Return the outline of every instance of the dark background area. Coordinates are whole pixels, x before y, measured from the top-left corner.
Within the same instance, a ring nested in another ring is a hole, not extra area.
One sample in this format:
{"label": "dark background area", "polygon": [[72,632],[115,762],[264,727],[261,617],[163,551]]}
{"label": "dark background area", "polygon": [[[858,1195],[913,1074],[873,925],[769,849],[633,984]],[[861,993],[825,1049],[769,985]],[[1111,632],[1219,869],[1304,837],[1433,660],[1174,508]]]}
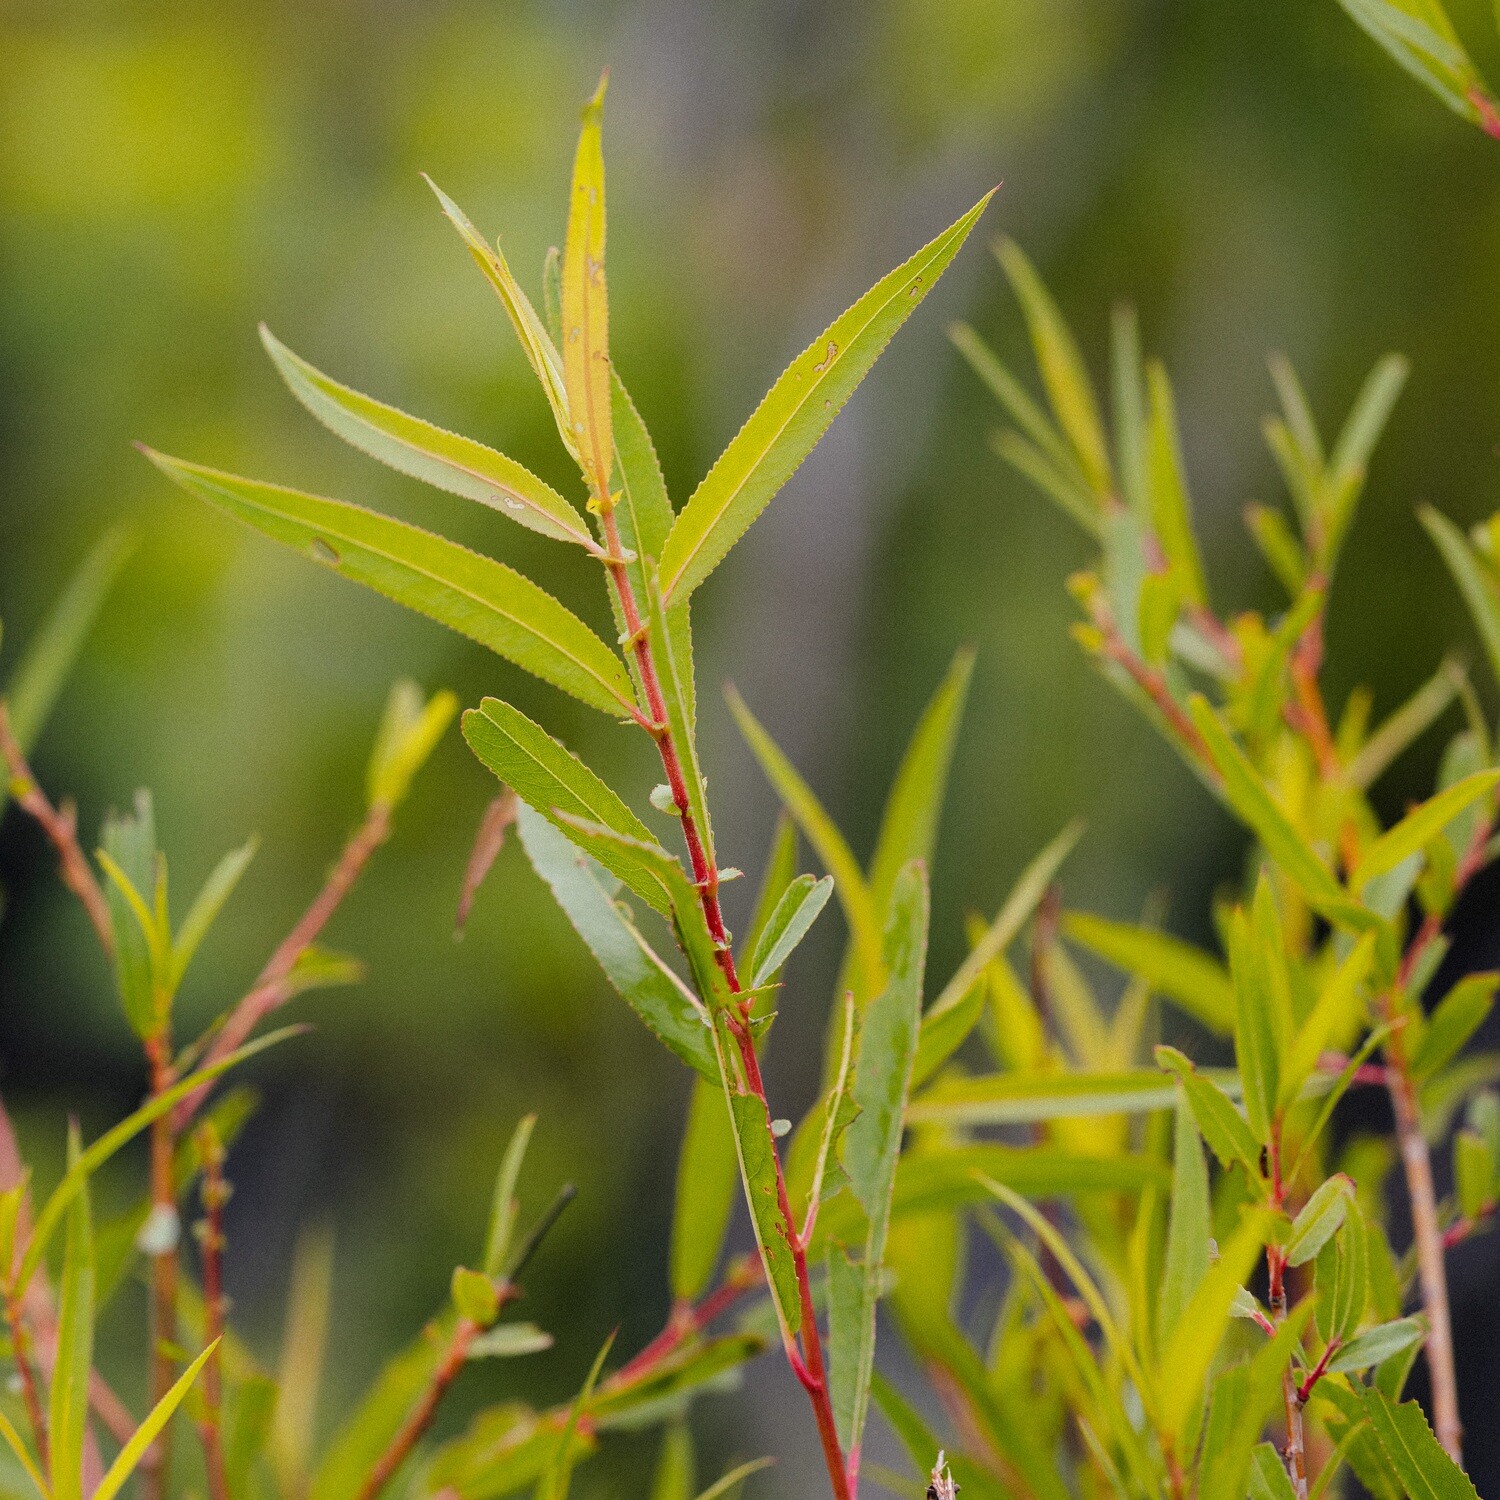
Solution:
{"label": "dark background area", "polygon": [[[1272,398],[1263,356],[1289,352],[1328,431],[1385,349],[1414,361],[1334,590],[1331,700],[1364,681],[1388,711],[1471,632],[1412,511],[1427,501],[1467,524],[1500,502],[1500,149],[1401,76],[1328,0],[554,0],[550,3],[282,0],[10,2],[0,18],[0,598],[9,660],[90,541],[123,519],[141,542],[34,760],[48,787],[77,796],[84,829],[149,784],[179,890],[192,889],[223,850],[258,831],[263,850],[188,983],[183,1025],[205,1022],[233,1001],[311,894],[360,810],[364,761],[389,681],[403,674],[476,700],[499,690],[645,795],[653,779],[638,744],[470,645],[309,567],[177,494],[128,447],[131,440],[392,511],[494,551],[600,619],[603,595],[545,541],[342,450],[291,402],[257,344],[257,319],[340,379],[497,445],[560,484],[568,465],[503,314],[417,176],[430,171],[537,287],[543,251],[561,236],[578,105],[608,63],[612,348],[657,440],[678,505],[789,357],[867,285],[1003,178],[980,234],[696,608],[705,747],[723,857],[757,875],[773,801],[723,711],[717,685],[732,677],[865,853],[888,779],[915,716],[961,642],[980,654],[935,871],[935,973],[956,963],[965,909],[991,909],[1027,858],[1075,812],[1090,832],[1068,869],[1067,898],[1124,917],[1164,890],[1175,930],[1206,937],[1211,889],[1236,871],[1242,839],[1070,644],[1063,576],[1088,557],[1069,525],[988,452],[994,408],[943,337],[959,315],[1020,361],[1021,320],[983,241],[1009,232],[1037,259],[1101,375],[1110,304],[1128,295],[1176,380],[1189,467],[1219,608],[1268,607],[1277,598],[1238,521],[1245,502],[1281,494],[1257,427]],[[256,1348],[275,1353],[290,1245],[309,1223],[332,1223],[338,1279],[323,1429],[441,1300],[451,1266],[476,1252],[498,1155],[517,1116],[541,1113],[529,1179],[538,1198],[569,1176],[582,1192],[531,1274],[531,1314],[560,1335],[552,1353],[472,1378],[447,1419],[522,1382],[540,1399],[567,1395],[612,1326],[630,1351],[666,1312],[666,1230],[687,1079],[613,997],[514,849],[504,852],[460,945],[451,920],[467,845],[493,782],[450,734],[329,940],[369,961],[366,983],[302,1003],[318,1030],[254,1065],[265,1105],[232,1158],[231,1288]],[[139,1096],[143,1071],[98,956],[36,830],[12,813],[0,828],[0,1088],[39,1164],[56,1163],[69,1108],[94,1132]],[[1475,1479],[1498,1496],[1496,1242],[1484,1238],[1454,1254],[1456,1321]],[[814,1451],[789,1375],[766,1360],[738,1399],[702,1409],[721,1452],[791,1451],[767,1489],[798,1495]],[[835,916],[793,968],[770,1084],[793,1117],[810,1101],[839,940]],[[1454,963],[1500,961],[1492,878],[1465,899]],[[578,1484],[642,1491],[651,1445],[628,1442]],[[1430,782],[1437,738],[1405,757],[1381,791],[1391,814]],[[1481,62],[1500,72],[1488,6],[1454,6]]]}

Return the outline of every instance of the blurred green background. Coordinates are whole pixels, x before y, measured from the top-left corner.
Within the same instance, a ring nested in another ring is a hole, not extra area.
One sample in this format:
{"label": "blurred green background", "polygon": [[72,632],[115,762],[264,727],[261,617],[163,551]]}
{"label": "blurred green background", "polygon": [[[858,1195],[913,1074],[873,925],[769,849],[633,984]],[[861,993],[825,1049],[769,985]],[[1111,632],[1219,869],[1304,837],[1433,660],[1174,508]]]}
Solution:
{"label": "blurred green background", "polygon": [[[493,550],[602,620],[597,582],[531,533],[360,460],[295,408],[260,351],[257,319],[340,379],[499,446],[559,484],[570,478],[548,414],[496,303],[417,175],[430,171],[536,286],[544,250],[560,238],[578,106],[607,63],[613,352],[654,433],[678,504],[785,362],[858,292],[1003,178],[982,231],[696,610],[708,766],[724,858],[758,874],[772,804],[717,695],[732,677],[865,851],[903,738],[956,647],[975,642],[979,661],[935,875],[935,970],[954,964],[965,909],[992,908],[1024,861],[1074,812],[1091,828],[1068,873],[1068,897],[1123,916],[1164,890],[1178,931],[1205,933],[1209,891],[1239,857],[1235,833],[1068,642],[1062,577],[1088,555],[1067,524],[988,452],[994,409],[942,334],[961,315],[1022,362],[1021,323],[983,239],[1007,231],[1037,259],[1099,369],[1111,300],[1130,295],[1178,384],[1187,455],[1221,608],[1275,601],[1238,520],[1245,501],[1280,497],[1257,427],[1271,400],[1264,353],[1288,350],[1331,428],[1378,354],[1395,347],[1415,361],[1335,590],[1333,698],[1361,679],[1389,709],[1467,628],[1412,510],[1426,500],[1469,522],[1500,502],[1500,150],[1402,77],[1328,0],[490,0],[8,1],[0,15],[0,600],[9,658],[94,537],[124,519],[141,541],[35,759],[46,785],[77,796],[85,830],[147,784],[182,888],[253,830],[264,848],[190,981],[183,1021],[205,1022],[231,1003],[308,899],[360,811],[364,761],[389,681],[402,674],[476,700],[499,690],[646,794],[652,779],[639,744],[479,651],[195,507],[129,449],[132,438],[227,468],[367,502]],[[528,1179],[538,1199],[569,1176],[582,1194],[534,1266],[529,1312],[561,1336],[550,1354],[471,1377],[448,1418],[521,1382],[546,1399],[571,1391],[609,1328],[632,1350],[661,1324],[673,1166],[688,1080],[611,995],[513,847],[502,854],[462,944],[451,935],[463,858],[493,783],[451,733],[329,939],[370,962],[367,983],[301,1003],[318,1030],[255,1064],[266,1105],[232,1157],[230,1286],[257,1349],[274,1355],[290,1247],[301,1227],[331,1220],[339,1275],[323,1429],[441,1299],[450,1266],[475,1253],[499,1150],[522,1112],[542,1115]],[[102,966],[35,830],[12,812],[0,830],[0,1088],[41,1161],[56,1160],[67,1108],[94,1130],[139,1096],[143,1073]],[[739,1404],[706,1403],[703,1428],[719,1453],[789,1452],[767,1491],[801,1494],[812,1432],[786,1371],[764,1361]],[[836,916],[794,966],[771,1063],[773,1094],[793,1117],[810,1101],[838,942]],[[1477,1246],[1457,1312],[1461,1353],[1497,1339],[1494,1253]],[[625,1442],[579,1491],[641,1493],[650,1445]],[[1487,5],[1457,6],[1481,63],[1496,63]],[[1428,745],[1385,788],[1394,810],[1431,769]]]}

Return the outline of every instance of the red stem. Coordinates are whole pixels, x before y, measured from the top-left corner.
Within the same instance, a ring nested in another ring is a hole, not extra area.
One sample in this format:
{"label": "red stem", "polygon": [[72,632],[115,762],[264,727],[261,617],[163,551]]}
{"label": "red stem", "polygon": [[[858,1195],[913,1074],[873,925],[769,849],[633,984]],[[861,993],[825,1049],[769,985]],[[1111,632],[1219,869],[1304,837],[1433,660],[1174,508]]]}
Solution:
{"label": "red stem", "polygon": [[[679,752],[670,729],[666,705],[651,646],[630,581],[617,523],[607,497],[601,497],[599,509],[607,552],[605,563],[624,618],[626,638],[635,657],[650,720],[648,729],[656,743],[682,829],[701,906],[728,989],[737,999],[738,1020],[730,1019],[749,1091],[769,1110],[750,1025],[750,1003],[743,998],[718,896],[719,874],[696,825]],[[794,1262],[801,1311],[800,1350],[788,1345],[787,1358],[812,1404],[835,1500],[853,1500],[857,1475],[857,1455],[847,1464],[838,1440],[812,1298],[805,1245],[795,1227],[779,1151],[771,1138],[778,1200]]]}
{"label": "red stem", "polygon": [[40,1396],[39,1387],[31,1357],[29,1333],[25,1325],[20,1297],[11,1296],[6,1299],[6,1316],[12,1344],[12,1357],[16,1366],[26,1408],[38,1449],[41,1471],[50,1479],[50,1465],[46,1419]]}

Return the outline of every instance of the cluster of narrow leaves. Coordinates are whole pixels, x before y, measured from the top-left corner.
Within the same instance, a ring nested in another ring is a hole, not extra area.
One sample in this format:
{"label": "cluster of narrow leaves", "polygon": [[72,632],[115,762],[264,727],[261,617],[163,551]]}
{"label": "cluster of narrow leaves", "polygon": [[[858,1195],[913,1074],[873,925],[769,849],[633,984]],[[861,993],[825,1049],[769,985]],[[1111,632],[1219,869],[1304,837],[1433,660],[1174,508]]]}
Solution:
{"label": "cluster of narrow leaves", "polygon": [[[1135,923],[1040,905],[1022,971],[975,930],[986,994],[981,1028],[992,1070],[949,1065],[913,1094],[904,1176],[957,1150],[1009,1152],[1022,1161],[1065,1151],[1117,1180],[989,1180],[976,1221],[1014,1272],[984,1344],[958,1326],[966,1235],[947,1213],[919,1214],[901,1226],[892,1260],[897,1318],[954,1420],[953,1474],[977,1494],[1309,1497],[1329,1492],[1347,1466],[1375,1496],[1474,1496],[1461,1467],[1444,1253],[1495,1215],[1500,1058],[1463,1052],[1491,1008],[1499,975],[1469,975],[1426,1010],[1422,1001],[1447,947],[1442,925],[1462,889],[1494,856],[1498,762],[1493,737],[1465,672],[1453,661],[1379,724],[1361,690],[1330,720],[1320,685],[1324,604],[1376,442],[1405,376],[1395,357],[1376,366],[1332,448],[1326,450],[1291,367],[1271,363],[1282,409],[1264,428],[1291,495],[1291,511],[1251,505],[1246,525],[1288,598],[1279,616],[1216,614],[1194,531],[1169,382],[1160,365],[1142,362],[1133,314],[1115,316],[1109,426],[1076,343],[1034,269],[1010,243],[996,248],[1027,319],[1045,398],[1039,403],[967,327],[953,337],[1012,420],[994,446],[1100,545],[1099,563],[1068,580],[1085,616],[1074,632],[1091,661],[1140,709],[1253,839],[1243,886],[1214,898],[1215,952],[1161,931],[1158,911]],[[1492,659],[1500,668],[1500,574],[1490,525],[1466,538],[1440,515],[1422,515],[1462,588]],[[1385,827],[1370,791],[1389,764],[1456,708],[1434,795]],[[1355,1086],[1389,1091],[1397,1139],[1338,1138],[1330,1126],[1340,1099]],[[941,1439],[895,1389],[876,1392],[921,1473]],[[1399,1255],[1385,1229],[1388,1176],[1401,1161],[1415,1242]],[[1159,1040],[1162,1030],[1233,1050],[1233,1068],[1204,1067]],[[1464,1119],[1453,1139],[1454,1198],[1436,1198],[1429,1152]],[[1431,1369],[1435,1429],[1402,1389],[1424,1348]],[[1112,1013],[1095,989],[1108,969],[1126,980]],[[1033,1144],[979,1147],[997,1131]]]}
{"label": "cluster of narrow leaves", "polygon": [[[651,1031],[697,1075],[683,1161],[672,1275],[679,1308],[671,1328],[694,1333],[746,1279],[736,1266],[713,1291],[737,1175],[744,1187],[775,1331],[812,1404],[833,1492],[854,1494],[872,1377],[875,1328],[909,1085],[959,1040],[971,1006],[967,979],[920,1024],[928,917],[927,870],[940,782],[969,668],[962,662],[915,744],[872,870],[861,871],[804,789],[794,810],[834,878],[798,875],[792,825],[775,839],[756,916],[738,944],[725,926],[718,889],[737,872],[719,866],[698,746],[690,599],[782,487],[961,247],[989,197],[877,283],[794,360],[679,510],[669,500],[651,440],[610,356],[600,89],[583,114],[563,248],[547,258],[539,313],[503,256],[439,189],[440,205],[499,298],[581,475],[581,505],[504,455],[336,383],[265,332],[265,346],[293,394],[336,435],[396,469],[490,508],[601,563],[617,635],[612,643],[515,569],[385,515],[151,453],[150,458],[183,487],[309,558],[459,631],[601,713],[645,731],[659,750],[664,781],[635,805],[513,704],[491,697],[463,716],[466,741],[518,800],[519,843],[610,980]],[[855,935],[829,1048],[828,1091],[781,1158],[790,1123],[772,1117],[760,1072],[782,969],[836,888]],[[433,1458],[432,1484],[474,1500],[514,1487],[535,1423],[489,1412]],[[611,1419],[613,1394],[635,1363],[590,1382],[564,1424],[570,1445],[587,1446]],[[740,704],[736,709],[773,776],[795,778]],[[759,1345],[745,1332],[709,1346],[727,1367]]]}
{"label": "cluster of narrow leaves", "polygon": [[[1459,115],[1477,125],[1489,135],[1500,139],[1500,106],[1474,64],[1441,0],[1338,0],[1350,17],[1410,74]],[[1496,25],[1500,29],[1500,10],[1496,11]]]}

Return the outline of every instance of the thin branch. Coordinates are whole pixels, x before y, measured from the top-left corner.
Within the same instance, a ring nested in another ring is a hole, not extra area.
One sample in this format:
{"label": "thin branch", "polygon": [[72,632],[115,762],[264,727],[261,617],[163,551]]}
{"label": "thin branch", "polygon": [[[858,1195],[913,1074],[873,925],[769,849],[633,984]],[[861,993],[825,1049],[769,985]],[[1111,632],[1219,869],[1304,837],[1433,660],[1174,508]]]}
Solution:
{"label": "thin branch", "polygon": [[[338,861],[316,897],[267,962],[254,984],[235,1006],[215,1036],[204,1059],[205,1066],[219,1060],[243,1044],[259,1024],[292,996],[291,978],[298,959],[311,947],[358,879],[376,849],[390,836],[390,808],[382,803],[374,804],[345,846]],[[181,1131],[200,1107],[211,1086],[207,1085],[180,1102],[172,1116],[174,1130]]]}
{"label": "thin branch", "polygon": [[107,901],[78,841],[75,810],[69,802],[55,808],[38,783],[13,732],[6,703],[0,699],[0,752],[6,763],[12,794],[18,805],[38,822],[58,853],[61,879],[82,904],[104,952],[112,959],[114,952],[114,937]]}
{"label": "thin branch", "polygon": [[[151,1254],[149,1384],[151,1406],[155,1408],[176,1381],[176,1303],[178,1268],[177,1234],[173,1233],[167,1245]],[[173,1170],[176,1138],[170,1111],[153,1121],[150,1140],[150,1179],[151,1215],[163,1226],[177,1224],[176,1189]],[[141,1464],[147,1500],[168,1500],[171,1453],[170,1422],[152,1445]],[[171,1087],[174,1080],[170,1055],[170,1042],[165,1027],[144,1041],[151,1072],[151,1096],[156,1097]]]}
{"label": "thin branch", "polygon": [[[205,1345],[217,1346],[225,1331],[228,1303],[223,1290],[222,1271],[226,1243],[222,1214],[232,1192],[224,1176],[224,1149],[216,1131],[206,1125],[197,1132],[204,1173],[200,1190],[205,1216],[198,1227],[202,1256]],[[230,1500],[222,1440],[222,1375],[220,1347],[215,1347],[202,1372],[202,1417],[198,1425],[205,1461],[210,1500]]]}
{"label": "thin branch", "polygon": [[39,1384],[31,1356],[30,1335],[25,1323],[20,1297],[10,1296],[6,1300],[6,1319],[12,1346],[12,1355],[40,1460],[40,1469],[50,1478],[50,1461],[46,1419],[40,1396]]}
{"label": "thin branch", "polygon": [[[606,549],[605,566],[619,603],[627,640],[634,655],[649,715],[649,731],[656,743],[688,851],[693,876],[718,963],[731,994],[737,997],[737,1015],[729,1023],[738,1045],[747,1087],[769,1111],[750,1024],[751,1004],[742,993],[719,900],[720,875],[715,862],[710,858],[693,814],[679,748],[675,745],[650,639],[633,590],[613,508],[607,495],[596,497]],[[853,1477],[838,1440],[811,1291],[805,1243],[796,1230],[779,1151],[773,1137],[771,1145],[779,1210],[787,1227],[801,1303],[800,1351],[788,1343],[787,1358],[811,1401],[835,1500],[853,1500]]]}

